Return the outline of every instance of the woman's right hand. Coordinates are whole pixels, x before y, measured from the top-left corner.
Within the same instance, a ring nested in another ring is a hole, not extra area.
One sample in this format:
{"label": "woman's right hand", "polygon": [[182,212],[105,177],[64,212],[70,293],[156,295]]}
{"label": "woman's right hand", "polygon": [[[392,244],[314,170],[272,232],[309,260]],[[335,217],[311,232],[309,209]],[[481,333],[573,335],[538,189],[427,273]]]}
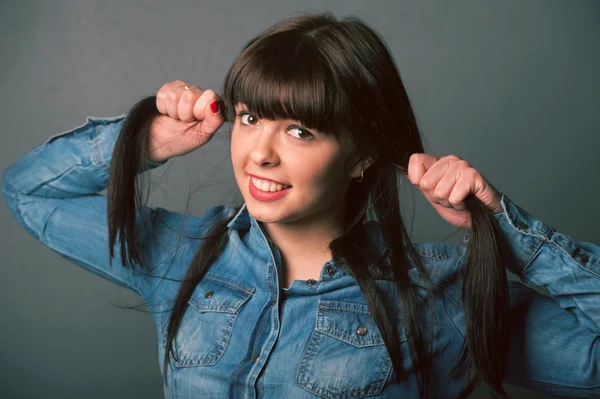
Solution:
{"label": "woman's right hand", "polygon": [[[156,96],[156,106],[161,115],[155,118],[151,128],[150,149],[150,160],[154,162],[162,162],[172,157],[184,155],[195,150],[208,142],[224,121],[218,105],[219,96],[211,89],[203,90],[197,85],[189,84],[181,80],[176,80],[163,84]],[[190,89],[185,89],[186,84]]]}

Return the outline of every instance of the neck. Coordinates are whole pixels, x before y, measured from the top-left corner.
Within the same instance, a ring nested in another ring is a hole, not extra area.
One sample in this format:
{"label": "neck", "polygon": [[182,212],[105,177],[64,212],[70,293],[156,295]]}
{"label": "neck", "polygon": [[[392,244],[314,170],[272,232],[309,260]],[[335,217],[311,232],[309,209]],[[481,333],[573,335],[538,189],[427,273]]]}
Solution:
{"label": "neck", "polygon": [[[309,278],[318,279],[320,271],[325,263],[333,257],[328,247],[332,240],[341,235],[345,221],[345,212],[331,213],[324,215],[316,215],[310,220],[294,223],[260,223],[269,238],[280,251],[285,275],[290,284],[295,278],[304,280]],[[343,211],[345,207],[339,207]]]}

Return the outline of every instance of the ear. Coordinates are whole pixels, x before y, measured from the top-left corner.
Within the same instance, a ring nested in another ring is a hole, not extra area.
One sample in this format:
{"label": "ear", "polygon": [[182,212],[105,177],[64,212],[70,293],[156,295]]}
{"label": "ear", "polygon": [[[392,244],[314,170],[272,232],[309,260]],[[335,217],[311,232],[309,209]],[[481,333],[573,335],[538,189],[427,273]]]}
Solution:
{"label": "ear", "polygon": [[375,161],[373,158],[369,157],[364,159],[358,160],[350,170],[348,174],[350,178],[360,178],[361,174],[361,170],[363,172],[367,170],[374,162]]}

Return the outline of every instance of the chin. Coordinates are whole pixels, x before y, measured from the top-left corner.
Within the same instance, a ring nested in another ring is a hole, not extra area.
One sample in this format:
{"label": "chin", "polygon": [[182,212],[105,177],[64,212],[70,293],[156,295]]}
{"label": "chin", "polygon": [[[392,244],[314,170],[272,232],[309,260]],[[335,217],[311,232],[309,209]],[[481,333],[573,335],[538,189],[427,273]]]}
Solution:
{"label": "chin", "polygon": [[250,200],[245,202],[249,213],[249,214],[258,221],[265,223],[273,223],[280,222],[282,219],[278,212],[274,208],[276,207],[272,204],[268,203],[262,203],[251,197]]}

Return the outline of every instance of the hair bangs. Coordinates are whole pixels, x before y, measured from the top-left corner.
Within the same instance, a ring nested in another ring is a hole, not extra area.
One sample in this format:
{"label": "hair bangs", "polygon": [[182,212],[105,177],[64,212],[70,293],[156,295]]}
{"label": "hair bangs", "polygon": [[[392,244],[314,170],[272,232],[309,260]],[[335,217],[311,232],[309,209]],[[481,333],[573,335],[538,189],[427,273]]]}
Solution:
{"label": "hair bangs", "polygon": [[[337,138],[341,129],[341,121],[346,120],[345,116],[336,114],[335,110],[350,109],[337,105],[341,98],[345,98],[329,65],[325,61],[311,40],[300,40],[296,37],[290,39],[289,34],[282,33],[264,39],[252,46],[247,47],[233,65],[226,80],[223,95],[226,106],[230,107],[232,120],[235,114],[235,104],[242,103],[257,117],[271,120],[282,119],[296,120],[309,129],[314,129],[325,134],[334,134]],[[298,43],[295,47],[289,43]]]}

